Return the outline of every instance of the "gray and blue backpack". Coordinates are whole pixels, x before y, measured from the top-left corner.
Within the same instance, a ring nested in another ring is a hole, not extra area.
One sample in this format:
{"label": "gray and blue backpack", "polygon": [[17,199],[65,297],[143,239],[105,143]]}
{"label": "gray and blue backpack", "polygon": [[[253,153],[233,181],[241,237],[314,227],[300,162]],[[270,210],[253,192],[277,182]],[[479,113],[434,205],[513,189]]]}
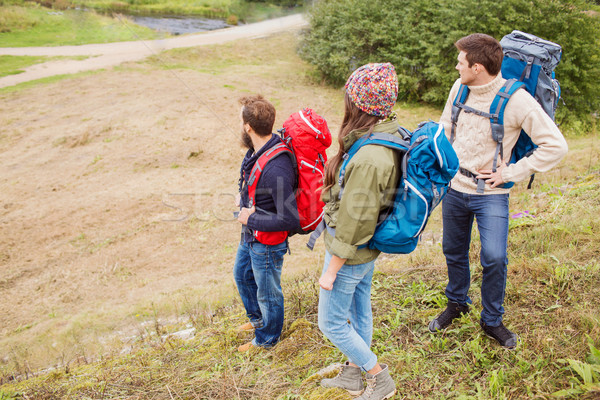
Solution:
{"label": "gray and blue backpack", "polygon": [[[470,89],[465,85],[461,85],[453,104],[451,118],[452,123],[451,134],[451,142],[454,142],[456,124],[461,111],[476,114],[490,119],[492,131],[492,137],[497,144],[492,170],[496,172],[498,155],[504,160],[503,148],[504,128],[504,110],[510,98],[517,90],[524,88],[534,97],[548,115],[554,120],[555,113],[560,97],[560,86],[555,77],[554,70],[560,61],[562,54],[562,49],[560,45],[537,37],[530,34],[515,30],[500,41],[504,54],[501,70],[502,75],[507,81],[495,97],[488,112],[474,109],[465,105]],[[536,146],[525,131],[521,131],[520,135],[513,149],[509,163],[513,163],[532,154]],[[476,180],[476,174],[463,168],[459,168],[460,173],[473,179],[477,184],[477,191],[483,194],[485,183],[482,179]],[[515,182],[507,182],[499,187],[508,188],[513,186]],[[532,175],[527,188],[531,188],[534,176]]]}

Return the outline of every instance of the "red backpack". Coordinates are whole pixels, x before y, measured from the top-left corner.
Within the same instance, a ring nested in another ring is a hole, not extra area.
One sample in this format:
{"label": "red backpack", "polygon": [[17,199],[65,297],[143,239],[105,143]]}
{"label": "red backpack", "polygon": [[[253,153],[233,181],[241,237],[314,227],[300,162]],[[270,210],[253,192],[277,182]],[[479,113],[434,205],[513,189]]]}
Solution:
{"label": "red backpack", "polygon": [[255,238],[263,244],[272,245],[282,243],[289,234],[299,233],[304,234],[313,231],[322,220],[324,204],[320,198],[324,175],[324,167],[327,160],[326,150],[331,144],[331,134],[328,128],[326,120],[310,109],[306,108],[291,115],[283,124],[283,129],[279,130],[283,143],[275,146],[260,156],[253,167],[248,180],[248,191],[250,204],[255,204],[255,198],[256,188],[260,175],[268,161],[282,154],[293,154],[292,159],[297,170],[297,188],[295,193],[300,222],[300,228],[292,232],[266,232],[254,231]]}

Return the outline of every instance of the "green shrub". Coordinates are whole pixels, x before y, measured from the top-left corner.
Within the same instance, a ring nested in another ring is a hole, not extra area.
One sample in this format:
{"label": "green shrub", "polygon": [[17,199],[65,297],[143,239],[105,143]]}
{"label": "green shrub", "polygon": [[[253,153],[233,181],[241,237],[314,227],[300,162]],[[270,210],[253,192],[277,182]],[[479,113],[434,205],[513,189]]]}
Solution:
{"label": "green shrub", "polygon": [[316,3],[309,13],[310,27],[301,43],[300,53],[305,59],[316,65],[326,79],[335,84],[342,84],[353,69],[365,63],[388,61],[395,65],[400,84],[399,99],[418,100],[440,105],[446,101],[449,89],[458,75],[455,69],[457,52],[453,45],[456,40],[471,33],[480,32],[490,34],[498,39],[515,29],[525,31],[562,45],[564,54],[556,72],[562,87],[562,94],[565,105],[560,108],[557,117],[558,122],[589,121],[591,113],[600,110],[600,18],[597,13],[583,12],[594,5],[583,0],[426,0],[419,1],[401,0],[324,0]]}

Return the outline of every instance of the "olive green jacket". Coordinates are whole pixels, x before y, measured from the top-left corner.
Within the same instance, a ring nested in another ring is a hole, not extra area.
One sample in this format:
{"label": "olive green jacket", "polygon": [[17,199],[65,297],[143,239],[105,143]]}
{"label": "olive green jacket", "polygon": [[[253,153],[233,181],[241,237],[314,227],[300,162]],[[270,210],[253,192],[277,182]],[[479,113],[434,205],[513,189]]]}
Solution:
{"label": "olive green jacket", "polygon": [[[346,168],[343,196],[339,199],[340,186],[337,181],[330,189],[323,192],[322,199],[326,204],[324,208],[324,220],[328,227],[335,229],[335,238],[328,229],[325,233],[324,241],[328,252],[341,258],[347,259],[346,264],[353,265],[369,262],[377,258],[379,250],[357,247],[367,243],[373,235],[380,212],[386,209],[393,201],[394,193],[400,177],[400,158],[395,150],[375,145],[370,145],[362,148],[352,157]],[[399,126],[394,116],[378,124],[374,127],[373,131],[393,134],[400,136],[397,131]],[[356,141],[368,132],[364,130],[354,130],[343,139],[344,151],[348,151]],[[339,176],[341,164],[335,176]]]}

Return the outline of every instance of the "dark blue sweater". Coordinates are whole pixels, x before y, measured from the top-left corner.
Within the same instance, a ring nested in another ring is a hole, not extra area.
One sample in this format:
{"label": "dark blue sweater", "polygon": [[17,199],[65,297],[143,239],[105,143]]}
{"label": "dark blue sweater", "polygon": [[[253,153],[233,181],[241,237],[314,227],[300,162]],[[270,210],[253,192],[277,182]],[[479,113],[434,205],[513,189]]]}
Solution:
{"label": "dark blue sweater", "polygon": [[[299,227],[299,219],[294,191],[296,186],[296,172],[290,156],[284,153],[269,161],[260,175],[256,188],[255,203],[256,211],[249,217],[247,225],[241,229],[246,242],[255,240],[252,234],[253,229],[264,232],[283,231],[290,231]],[[255,154],[251,148],[245,156],[240,170],[246,172],[245,177],[249,176],[254,164],[261,155],[281,141],[279,136],[273,135],[271,139],[260,149]],[[241,206],[248,207],[249,202],[248,187],[247,183],[244,179],[241,192]]]}

